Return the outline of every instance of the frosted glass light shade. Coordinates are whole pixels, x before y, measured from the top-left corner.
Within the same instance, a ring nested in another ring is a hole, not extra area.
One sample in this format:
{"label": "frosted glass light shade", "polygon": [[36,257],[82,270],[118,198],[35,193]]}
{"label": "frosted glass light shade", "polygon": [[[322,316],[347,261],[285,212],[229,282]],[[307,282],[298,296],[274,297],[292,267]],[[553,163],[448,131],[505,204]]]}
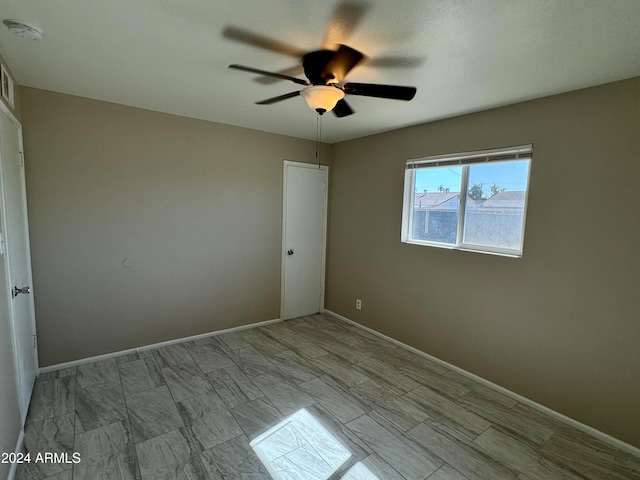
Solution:
{"label": "frosted glass light shade", "polygon": [[336,105],[345,95],[341,89],[327,85],[315,85],[304,88],[300,91],[300,95],[304,98],[310,108],[314,110],[329,111],[333,109]]}

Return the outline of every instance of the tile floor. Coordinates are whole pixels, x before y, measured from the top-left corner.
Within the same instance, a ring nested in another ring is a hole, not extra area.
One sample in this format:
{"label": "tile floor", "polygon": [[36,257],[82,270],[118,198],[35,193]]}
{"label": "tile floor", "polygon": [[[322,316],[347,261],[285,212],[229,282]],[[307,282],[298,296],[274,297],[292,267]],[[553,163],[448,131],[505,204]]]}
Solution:
{"label": "tile floor", "polygon": [[[352,480],[502,480],[640,479],[640,460],[476,382],[330,316],[316,315],[166,347],[40,375],[37,380],[26,426],[25,447],[33,456],[40,452],[69,453],[69,463],[26,463],[18,469],[17,479],[44,480],[166,480],[276,479],[315,480],[337,479]],[[299,422],[300,414],[313,420],[317,434]],[[73,464],[72,452],[80,453],[81,463]]]}

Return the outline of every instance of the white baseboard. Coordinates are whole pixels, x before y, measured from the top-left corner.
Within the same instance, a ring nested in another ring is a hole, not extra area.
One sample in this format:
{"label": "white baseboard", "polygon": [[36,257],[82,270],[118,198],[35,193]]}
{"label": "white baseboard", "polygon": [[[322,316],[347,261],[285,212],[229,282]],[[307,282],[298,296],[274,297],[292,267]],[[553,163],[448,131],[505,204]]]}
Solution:
{"label": "white baseboard", "polygon": [[125,355],[163,347],[179,343],[201,339],[237,331],[254,328],[271,324],[281,322],[281,319],[273,319],[226,329],[175,339],[125,350],[118,351],[96,356],[76,360],[44,367],[39,369],[39,374],[45,373],[103,360],[115,358]]}
{"label": "white baseboard", "polygon": [[424,352],[358,323],[348,318],[326,309],[325,308],[324,312],[338,319],[364,330],[425,358],[446,368],[491,388],[521,403],[531,407],[577,429],[595,437],[600,440],[614,447],[636,456],[640,457],[640,449],[636,447],[567,416],[525,397],[454,365]]}
{"label": "white baseboard", "polygon": [[[22,452],[24,441],[25,433],[24,435],[24,430],[21,430],[18,438],[14,452],[17,454]],[[8,480],[14,480],[16,475],[18,464],[16,463],[12,463],[7,479]]]}

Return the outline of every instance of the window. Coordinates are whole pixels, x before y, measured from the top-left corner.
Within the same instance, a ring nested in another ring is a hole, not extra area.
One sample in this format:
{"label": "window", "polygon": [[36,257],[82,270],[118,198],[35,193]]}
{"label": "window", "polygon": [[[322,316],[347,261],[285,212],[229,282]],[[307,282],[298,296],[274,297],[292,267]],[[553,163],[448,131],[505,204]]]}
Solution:
{"label": "window", "polygon": [[402,242],[515,256],[522,256],[527,197],[532,150],[532,145],[422,158],[407,161],[405,176],[405,193],[403,205]]}

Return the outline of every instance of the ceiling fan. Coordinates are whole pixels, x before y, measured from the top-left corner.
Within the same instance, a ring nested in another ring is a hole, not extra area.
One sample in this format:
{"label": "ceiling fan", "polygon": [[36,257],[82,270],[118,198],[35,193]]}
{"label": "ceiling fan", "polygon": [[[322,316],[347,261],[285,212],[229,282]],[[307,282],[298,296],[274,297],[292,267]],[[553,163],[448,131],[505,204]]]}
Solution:
{"label": "ceiling fan", "polygon": [[[280,72],[272,72],[237,64],[229,65],[229,68],[257,74],[267,78],[288,80],[305,87],[300,90],[256,102],[260,105],[268,105],[301,95],[311,108],[321,114],[331,110],[338,117],[345,117],[355,113],[344,99],[345,95],[355,95],[409,101],[415,96],[417,89],[410,86],[388,85],[364,83],[343,82],[347,74],[366,57],[362,53],[346,45],[339,44],[337,50],[325,49],[307,52],[270,38],[234,27],[227,27],[223,33],[226,38],[268,50],[274,51],[302,59],[302,68],[307,80],[288,75],[299,71],[299,66]],[[364,15],[367,8],[365,4],[346,2],[340,3],[336,9],[330,25],[339,25],[343,35],[352,31]],[[397,59],[390,58],[398,63]],[[325,39],[325,44],[330,43]]]}
{"label": "ceiling fan", "polygon": [[268,105],[301,95],[310,107],[321,114],[332,110],[337,117],[344,117],[355,113],[344,99],[345,94],[409,101],[414,97],[417,91],[416,87],[349,82],[341,84],[347,73],[361,61],[364,57],[362,53],[345,45],[340,45],[337,51],[325,50],[320,50],[307,53],[303,56],[303,66],[306,80],[279,73],[271,72],[236,64],[229,65],[230,68],[292,81],[297,84],[306,86],[303,89],[257,102],[260,105]]}

